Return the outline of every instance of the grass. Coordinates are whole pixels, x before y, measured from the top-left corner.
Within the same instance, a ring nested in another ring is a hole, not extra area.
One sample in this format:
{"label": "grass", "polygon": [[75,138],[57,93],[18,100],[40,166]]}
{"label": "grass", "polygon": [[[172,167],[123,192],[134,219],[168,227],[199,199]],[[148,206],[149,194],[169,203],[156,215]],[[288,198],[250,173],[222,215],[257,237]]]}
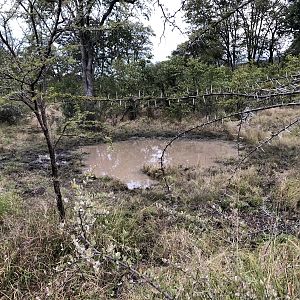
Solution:
{"label": "grass", "polygon": [[[242,141],[248,144],[256,144],[270,137],[272,133],[275,133],[284,127],[288,125],[293,121],[299,118],[299,109],[294,109],[285,108],[283,109],[272,109],[265,111],[260,112],[256,115],[245,122],[241,128],[240,137]],[[299,137],[299,127],[295,126],[295,127],[291,129],[291,134],[284,133],[280,135],[279,144],[292,144],[299,143],[299,139],[296,138]],[[229,134],[235,137],[237,136],[237,130],[239,122],[229,122],[225,124],[227,130]]]}
{"label": "grass", "polygon": [[19,208],[20,198],[16,193],[12,191],[7,192],[3,192],[3,190],[0,195],[0,221],[5,215],[10,214],[12,214],[17,212]]}
{"label": "grass", "polygon": [[[1,171],[0,190],[0,245],[0,299],[163,299],[162,294],[124,267],[124,262],[142,274],[146,274],[164,290],[180,299],[300,299],[299,185],[299,130],[295,128],[252,157],[236,173],[232,173],[234,160],[206,170],[193,167],[167,167],[166,173],[172,192],[167,193],[160,169],[150,166],[144,166],[143,171],[159,183],[148,190],[128,190],[125,185],[108,177],[98,178],[91,175],[87,177],[77,172],[77,165],[61,172],[67,215],[67,221],[63,228],[59,225],[51,185],[47,171],[35,169],[29,171],[23,159],[27,150],[40,151],[40,136],[35,143],[12,140],[18,160],[9,157]],[[247,126],[247,135],[253,131],[244,141],[246,149],[262,138],[266,131],[282,126],[297,114],[296,110],[280,110],[257,115]],[[114,136],[143,135],[147,127],[149,136],[163,131],[166,135],[189,126],[189,119],[172,125],[159,119],[151,125],[149,120],[143,119],[133,123],[124,122],[122,127],[115,129]],[[229,123],[227,129],[216,127],[208,128],[205,134],[225,133],[231,128],[228,136],[235,136],[237,127]],[[84,248],[80,218],[82,218],[86,237],[99,252],[96,256],[89,250]],[[6,154],[12,145],[6,143],[6,137],[1,136],[1,144]],[[19,127],[11,127],[2,131],[4,135],[11,136]]]}
{"label": "grass", "polygon": [[278,185],[277,185],[273,195],[277,202],[280,209],[289,210],[293,212],[299,211],[300,207],[300,179],[298,173],[293,173],[289,174],[285,177],[280,180],[279,179]]}

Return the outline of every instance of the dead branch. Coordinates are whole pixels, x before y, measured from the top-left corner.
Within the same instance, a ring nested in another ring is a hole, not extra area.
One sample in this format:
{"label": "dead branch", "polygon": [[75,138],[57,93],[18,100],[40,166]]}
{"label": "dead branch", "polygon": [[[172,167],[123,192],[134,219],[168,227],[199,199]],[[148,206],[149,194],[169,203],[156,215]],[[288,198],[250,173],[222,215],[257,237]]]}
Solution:
{"label": "dead branch", "polygon": [[[267,94],[250,93],[230,92],[208,92],[200,94],[194,96],[170,97],[163,97],[147,96],[139,97],[135,98],[135,101],[147,101],[156,100],[173,101],[195,99],[200,99],[212,97],[238,97],[251,99],[264,100],[272,99],[280,97],[290,97],[300,95],[300,90],[296,90],[294,91],[290,91]],[[108,102],[115,103],[122,101],[123,102],[128,102],[132,101],[132,97],[114,99],[97,97],[87,96],[75,96],[68,94],[61,94],[58,96],[71,99],[73,100],[86,101]]]}
{"label": "dead branch", "polygon": [[[263,111],[275,108],[288,107],[300,106],[300,102],[291,102],[289,103],[285,103],[267,106],[250,109],[234,113],[214,119],[210,121],[202,123],[191,128],[187,130],[181,132],[169,141],[163,150],[160,159],[160,168],[163,174],[165,176],[165,171],[164,160],[167,149],[178,139],[187,134],[197,129],[199,129],[215,123],[221,122],[227,119],[234,117],[239,117],[245,114],[255,113],[256,112]],[[170,188],[167,181],[166,177],[164,176],[164,178],[168,192],[170,192]]]}
{"label": "dead branch", "polygon": [[64,125],[62,132],[61,131],[60,135],[54,144],[54,149],[58,148],[57,147],[57,146],[61,140],[65,135],[65,133],[67,129],[71,123],[71,122],[72,121],[68,122]]}
{"label": "dead branch", "polygon": [[167,13],[165,9],[163,4],[159,1],[161,0],[157,0],[156,3],[160,9],[161,12],[164,20],[163,25],[163,31],[161,35],[160,40],[161,40],[165,33],[167,23],[168,24],[169,24],[174,28],[178,29],[181,34],[185,34],[184,33],[179,26],[176,25],[175,19],[177,14],[182,10],[185,3],[185,1],[182,1],[180,8],[179,8],[171,15]]}
{"label": "dead branch", "polygon": [[286,131],[291,127],[295,125],[300,122],[300,117],[297,117],[296,119],[286,126],[275,133],[271,133],[273,134],[268,138],[265,140],[261,142],[253,149],[242,158],[236,166],[233,171],[233,175],[231,176],[230,181],[233,177],[235,172],[241,167],[243,163],[257,151],[261,149],[263,152],[263,146],[270,143],[273,139],[277,137],[282,133]]}
{"label": "dead branch", "polygon": [[[118,260],[118,264],[124,268],[128,270],[133,274],[144,281],[144,282],[148,284],[160,293],[165,299],[170,300],[174,300],[174,297],[172,296],[162,288],[159,284],[149,277],[141,273],[128,264],[120,260]],[[94,256],[98,256],[108,260],[113,263],[116,263],[116,259],[113,257],[109,255],[103,255],[103,253],[94,247],[90,242],[87,237],[87,234],[84,226],[82,213],[80,210],[78,213],[78,217],[80,221],[81,237],[82,240],[86,248],[92,250],[94,255]]]}

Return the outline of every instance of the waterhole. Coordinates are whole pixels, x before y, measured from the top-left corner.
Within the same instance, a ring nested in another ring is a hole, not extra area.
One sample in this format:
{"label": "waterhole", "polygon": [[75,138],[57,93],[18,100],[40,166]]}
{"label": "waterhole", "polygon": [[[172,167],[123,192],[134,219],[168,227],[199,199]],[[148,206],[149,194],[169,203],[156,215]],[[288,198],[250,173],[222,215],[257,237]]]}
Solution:
{"label": "waterhole", "polygon": [[[102,144],[90,146],[85,146],[80,150],[87,154],[84,157],[85,170],[92,173],[97,176],[109,176],[118,179],[127,185],[129,189],[140,188],[146,188],[156,183],[141,171],[144,165],[150,165],[159,166],[159,160],[163,150],[168,141],[159,139],[133,139],[125,141],[115,142],[111,145],[107,144]],[[217,160],[233,157],[237,155],[237,151],[233,144],[225,141],[207,140],[190,140],[182,139],[174,142],[168,149],[165,156],[165,164],[173,166],[179,165],[186,166],[198,166],[204,168],[210,167],[216,165]]]}

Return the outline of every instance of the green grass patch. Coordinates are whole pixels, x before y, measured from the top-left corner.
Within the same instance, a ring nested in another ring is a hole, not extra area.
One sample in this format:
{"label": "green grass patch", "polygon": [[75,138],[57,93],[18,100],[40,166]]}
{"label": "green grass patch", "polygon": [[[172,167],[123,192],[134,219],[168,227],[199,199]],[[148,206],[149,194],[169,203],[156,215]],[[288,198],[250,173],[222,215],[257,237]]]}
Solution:
{"label": "green grass patch", "polygon": [[12,191],[8,192],[6,192],[0,193],[0,219],[6,215],[9,214],[13,214],[18,212],[19,211],[20,203],[21,198],[20,197],[18,194]]}

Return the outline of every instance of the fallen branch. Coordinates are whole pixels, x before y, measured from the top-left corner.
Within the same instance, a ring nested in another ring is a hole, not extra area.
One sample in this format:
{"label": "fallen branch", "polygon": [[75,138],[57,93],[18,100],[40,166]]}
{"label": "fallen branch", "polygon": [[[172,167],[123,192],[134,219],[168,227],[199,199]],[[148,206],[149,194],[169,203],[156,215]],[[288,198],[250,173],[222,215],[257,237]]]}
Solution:
{"label": "fallen branch", "polygon": [[[294,90],[296,91],[291,91],[275,93],[261,94],[255,93],[229,92],[213,92],[213,91],[195,95],[190,95],[178,97],[159,97],[151,96],[135,97],[134,99],[136,102],[141,101],[162,100],[167,101],[173,101],[195,99],[200,99],[212,97],[235,97],[248,98],[262,100],[271,99],[279,97],[288,97],[300,95],[300,90]],[[116,103],[128,102],[132,102],[132,97],[122,98],[114,98],[116,99],[98,97],[82,96],[75,96],[68,94],[61,94],[58,96],[76,101],[85,101],[106,102],[110,102],[111,104]]]}

